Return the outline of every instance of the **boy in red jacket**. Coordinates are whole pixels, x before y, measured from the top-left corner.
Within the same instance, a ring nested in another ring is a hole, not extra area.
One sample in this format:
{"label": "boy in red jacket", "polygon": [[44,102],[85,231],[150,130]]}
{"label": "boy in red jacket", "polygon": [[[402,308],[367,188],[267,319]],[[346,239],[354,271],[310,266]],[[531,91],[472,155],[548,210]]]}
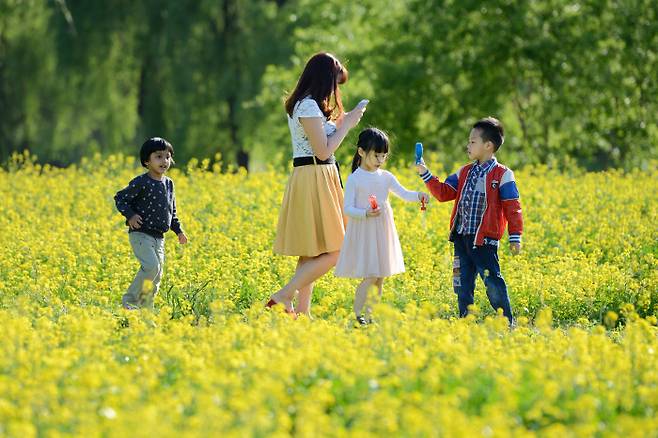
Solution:
{"label": "boy in red jacket", "polygon": [[513,319],[506,283],[501,275],[497,250],[507,222],[509,225],[509,239],[512,255],[520,254],[523,223],[518,191],[512,171],[498,162],[494,155],[504,141],[504,131],[501,122],[492,117],[487,117],[474,124],[469,137],[467,148],[468,156],[473,162],[462,167],[443,182],[431,174],[422,160],[416,167],[419,174],[434,197],[441,202],[455,200],[450,222],[450,239],[454,244],[453,286],[458,299],[460,317],[468,315],[468,306],[474,303],[475,282],[477,273],[483,278],[490,303],[494,309],[501,309],[512,325]]}

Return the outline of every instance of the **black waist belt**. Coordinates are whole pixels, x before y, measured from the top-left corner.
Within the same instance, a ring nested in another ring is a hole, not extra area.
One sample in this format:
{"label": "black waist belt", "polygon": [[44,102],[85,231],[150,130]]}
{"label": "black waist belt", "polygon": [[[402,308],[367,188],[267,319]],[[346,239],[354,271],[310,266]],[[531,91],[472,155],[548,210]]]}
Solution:
{"label": "black waist belt", "polygon": [[338,161],[333,156],[326,160],[320,160],[319,158],[312,156],[306,156],[304,157],[297,157],[293,158],[293,167],[298,167],[310,165],[335,165],[337,169],[339,177],[339,181],[342,189],[343,187],[342,179],[340,173],[340,167]]}

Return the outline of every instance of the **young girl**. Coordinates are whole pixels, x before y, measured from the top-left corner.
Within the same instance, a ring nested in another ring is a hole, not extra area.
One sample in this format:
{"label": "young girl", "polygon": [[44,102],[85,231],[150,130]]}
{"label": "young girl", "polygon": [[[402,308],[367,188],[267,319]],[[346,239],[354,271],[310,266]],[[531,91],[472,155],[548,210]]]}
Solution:
{"label": "young girl", "polygon": [[406,190],[390,172],[380,169],[388,157],[389,139],[385,133],[375,128],[367,128],[360,133],[357,144],[357,151],[353,159],[352,172],[346,183],[344,203],[345,212],[349,217],[346,233],[334,274],[339,277],[364,278],[356,290],[354,308],[357,322],[362,325],[367,325],[372,310],[368,306],[364,317],[363,309],[367,301],[369,288],[376,287],[381,298],[384,278],[405,271],[401,248],[394,221],[391,207],[387,199],[390,191],[408,202],[429,201],[429,196],[425,193]]}

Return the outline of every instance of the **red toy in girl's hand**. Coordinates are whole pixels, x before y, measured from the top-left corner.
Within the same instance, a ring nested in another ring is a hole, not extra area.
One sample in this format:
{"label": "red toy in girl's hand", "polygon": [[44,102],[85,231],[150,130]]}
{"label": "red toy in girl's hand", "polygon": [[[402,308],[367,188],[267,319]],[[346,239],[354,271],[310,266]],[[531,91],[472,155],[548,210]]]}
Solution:
{"label": "red toy in girl's hand", "polygon": [[373,210],[376,210],[378,207],[377,199],[375,195],[373,194],[374,195],[370,195],[369,198],[370,205]]}

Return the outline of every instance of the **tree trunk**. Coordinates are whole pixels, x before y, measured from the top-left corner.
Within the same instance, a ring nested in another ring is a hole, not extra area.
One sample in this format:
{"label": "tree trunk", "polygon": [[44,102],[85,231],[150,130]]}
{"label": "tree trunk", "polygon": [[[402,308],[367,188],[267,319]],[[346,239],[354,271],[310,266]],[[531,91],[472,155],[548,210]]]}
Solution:
{"label": "tree trunk", "polygon": [[242,78],[241,60],[239,55],[240,49],[240,40],[241,30],[239,27],[239,18],[238,3],[234,0],[224,0],[223,7],[224,25],[222,39],[225,41],[227,65],[234,70],[230,74],[236,81],[236,86],[231,88],[226,98],[226,102],[228,107],[228,116],[227,125],[233,148],[236,150],[236,160],[238,167],[244,167],[248,172],[249,168],[249,153],[245,151],[240,139],[239,130],[239,106],[241,102],[239,97],[242,90],[242,86],[241,82]]}

